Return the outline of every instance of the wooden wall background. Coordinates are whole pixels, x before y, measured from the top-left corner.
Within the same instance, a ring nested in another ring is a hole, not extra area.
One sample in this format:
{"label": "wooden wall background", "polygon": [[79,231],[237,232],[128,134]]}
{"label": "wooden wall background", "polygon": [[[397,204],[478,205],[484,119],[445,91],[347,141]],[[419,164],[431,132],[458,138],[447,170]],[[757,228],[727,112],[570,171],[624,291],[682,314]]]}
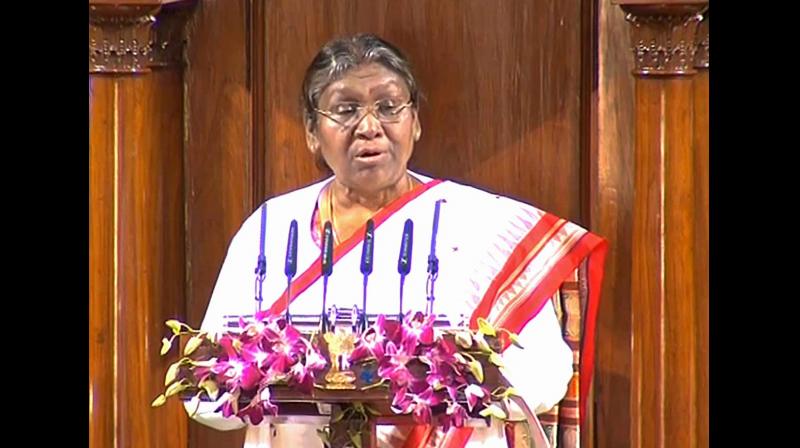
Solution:
{"label": "wooden wall background", "polygon": [[[611,241],[598,326],[597,367],[591,423],[582,436],[584,447],[667,446],[657,436],[642,443],[641,430],[659,433],[658,427],[641,429],[641,416],[653,411],[640,402],[641,384],[664,385],[664,373],[636,371],[631,344],[640,337],[633,322],[638,301],[632,298],[634,247],[648,247],[634,238],[637,130],[643,104],[636,101],[642,74],[634,75],[633,26],[619,6],[608,1],[552,0],[90,0],[92,24],[108,36],[145,36],[143,29],[183,51],[170,59],[156,52],[133,63],[130,47],[111,63],[90,65],[90,254],[90,447],[120,446],[241,447],[244,432],[219,433],[188,420],[178,406],[152,410],[147,405],[157,395],[166,362],[156,356],[165,318],[177,316],[199,325],[229,241],[243,219],[263,200],[321,178],[304,146],[298,98],[304,69],[319,47],[333,36],[373,31],[401,47],[413,62],[427,100],[421,107],[423,134],[410,165],[429,175],[455,179],[524,200],[588,227]],[[687,321],[698,341],[681,360],[692,363],[692,446],[707,446],[707,288],[707,253],[695,252],[691,319]],[[694,112],[689,136],[693,157],[679,162],[692,170],[692,208],[697,230],[691,234],[696,247],[707,247],[707,72],[685,75]],[[90,44],[90,54],[105,55],[99,40]],[[127,16],[124,26],[101,18]],[[157,19],[149,25],[137,19],[149,16]],[[641,329],[658,324],[658,315]]]}

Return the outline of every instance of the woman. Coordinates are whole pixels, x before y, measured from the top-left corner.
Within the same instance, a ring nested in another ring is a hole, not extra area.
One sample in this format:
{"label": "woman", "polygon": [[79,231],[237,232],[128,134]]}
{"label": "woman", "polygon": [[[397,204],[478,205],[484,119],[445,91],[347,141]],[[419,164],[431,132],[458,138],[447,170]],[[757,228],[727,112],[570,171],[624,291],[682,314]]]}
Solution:
{"label": "woman", "polygon": [[[230,245],[201,328],[221,332],[227,315],[244,315],[253,313],[253,268],[261,252],[262,215],[265,211],[263,249],[267,261],[262,293],[264,306],[279,314],[287,307],[283,262],[290,221],[299,221],[298,274],[292,285],[291,313],[312,314],[321,312],[322,283],[318,261],[323,223],[331,222],[335,244],[334,267],[327,287],[327,304],[346,309],[361,303],[360,251],[366,220],[375,222],[374,259],[368,313],[397,314],[400,296],[396,259],[405,220],[415,221],[411,269],[405,280],[403,310],[426,310],[426,264],[436,203],[440,210],[436,247],[439,263],[435,309],[455,323],[465,318],[474,325],[479,316],[519,334],[524,351],[512,346],[503,353],[506,377],[515,387],[530,410],[540,412],[548,410],[563,397],[573,373],[573,353],[564,341],[550,297],[583,260],[591,256],[590,281],[600,282],[605,242],[581,228],[523,203],[452,182],[433,179],[406,169],[415,143],[421,136],[418,85],[408,62],[396,47],[370,34],[329,41],[320,51],[308,68],[303,85],[304,120],[307,146],[318,163],[330,169],[332,178],[270,200],[246,220]],[[427,443],[452,446],[458,440],[461,446],[507,446],[502,426],[494,425],[487,428],[459,429],[442,435],[421,426],[407,435],[388,427],[379,429],[379,438],[386,447]],[[322,446],[315,432],[321,420],[306,424],[284,425],[264,423],[248,428],[246,446]],[[244,427],[239,419],[224,419],[208,411],[214,407],[206,404],[195,419],[220,430]]]}

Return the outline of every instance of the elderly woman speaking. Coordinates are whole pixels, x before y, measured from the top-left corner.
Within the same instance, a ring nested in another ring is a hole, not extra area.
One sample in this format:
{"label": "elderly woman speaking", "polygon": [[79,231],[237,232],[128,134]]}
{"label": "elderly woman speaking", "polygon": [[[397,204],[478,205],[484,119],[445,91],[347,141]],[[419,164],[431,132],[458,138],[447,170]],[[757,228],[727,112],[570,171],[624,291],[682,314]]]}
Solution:
{"label": "elderly woman speaking", "polygon": [[[408,219],[419,222],[413,238],[417,241],[432,241],[434,210],[439,223],[436,244],[439,270],[436,285],[436,311],[454,324],[464,321],[474,326],[479,317],[518,334],[523,350],[512,346],[503,352],[504,374],[522,398],[529,415],[549,410],[563,398],[573,374],[573,352],[566,343],[551,299],[563,282],[588,258],[591,295],[586,318],[593,320],[606,242],[580,227],[527,204],[450,181],[427,177],[406,168],[416,142],[423,136],[419,115],[420,90],[409,63],[396,47],[373,35],[359,35],[330,41],[318,53],[306,71],[302,92],[303,116],[307,147],[318,164],[333,173],[331,178],[268,200],[244,222],[231,242],[201,328],[215,333],[224,329],[226,315],[246,315],[253,312],[253,267],[261,255],[266,263],[262,294],[264,307],[276,314],[285,312],[288,300],[291,313],[308,314],[320,313],[324,287],[328,306],[351,309],[359,300],[363,274],[359,267],[367,221],[374,225],[374,267],[369,279],[373,289],[368,311],[397,316],[401,295],[398,286],[397,251]],[[378,427],[380,446],[507,446],[503,425],[495,423],[487,427],[451,428],[446,433],[421,426],[405,432],[389,426]],[[248,425],[245,447],[300,447],[323,446],[316,432],[321,422],[278,424],[268,418],[258,425]],[[402,312],[428,309],[426,263],[412,263],[405,278]],[[297,222],[297,275],[288,289],[283,272],[287,233],[293,220]],[[203,405],[194,418],[202,423],[221,430],[242,428],[245,422],[213,413],[213,403]],[[332,274],[323,282],[319,259],[325,228],[334,242]],[[410,259],[427,260],[427,244],[411,245]],[[588,389],[589,376],[582,371],[580,391]],[[591,321],[585,338],[591,338]],[[580,366],[591,368],[591,359]]]}

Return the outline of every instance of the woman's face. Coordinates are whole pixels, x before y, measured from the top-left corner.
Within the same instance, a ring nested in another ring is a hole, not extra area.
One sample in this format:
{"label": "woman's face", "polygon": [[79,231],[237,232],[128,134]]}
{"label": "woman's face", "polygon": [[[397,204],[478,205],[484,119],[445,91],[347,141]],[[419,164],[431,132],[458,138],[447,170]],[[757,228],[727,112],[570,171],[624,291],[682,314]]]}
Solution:
{"label": "woman's face", "polygon": [[[382,122],[371,111],[349,126],[342,125],[324,114],[318,112],[316,129],[307,129],[306,135],[309,148],[315,155],[319,151],[341,184],[365,193],[376,192],[396,185],[404,176],[408,161],[412,155],[414,142],[418,139],[421,131],[415,107],[406,107],[399,112],[392,122]],[[370,63],[352,69],[341,79],[330,84],[321,94],[318,107],[322,111],[342,111],[353,110],[353,106],[371,107],[377,103],[386,106],[406,104],[410,99],[410,93],[404,80],[394,72],[377,63]]]}

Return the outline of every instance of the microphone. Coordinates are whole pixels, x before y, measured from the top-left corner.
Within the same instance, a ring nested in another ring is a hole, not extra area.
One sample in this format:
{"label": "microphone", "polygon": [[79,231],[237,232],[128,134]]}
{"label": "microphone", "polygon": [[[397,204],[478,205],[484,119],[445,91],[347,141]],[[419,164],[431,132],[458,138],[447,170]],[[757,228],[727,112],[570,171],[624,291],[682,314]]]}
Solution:
{"label": "microphone", "polygon": [[436,255],[436,240],[438,232],[441,203],[447,201],[444,199],[440,199],[435,202],[435,206],[431,239],[431,244],[430,253],[428,257],[428,265],[427,270],[428,274],[427,285],[427,305],[426,314],[433,314],[433,306],[435,298],[434,293],[434,288],[435,282],[438,277],[439,261]]}
{"label": "microphone", "polygon": [[407,219],[404,225],[398,262],[398,272],[400,275],[400,290],[399,313],[399,320],[402,321],[403,315],[403,290],[405,278],[409,273],[411,268],[411,262],[413,243],[413,222],[411,219]]}
{"label": "microphone", "polygon": [[289,307],[292,300],[291,293],[291,285],[293,277],[296,275],[297,269],[298,232],[298,225],[297,221],[293,219],[290,224],[289,232],[288,236],[284,271],[287,279],[287,298],[285,314],[286,323],[289,324],[291,320],[291,316]]}
{"label": "microphone", "polygon": [[374,236],[374,223],[372,219],[369,219],[366,224],[365,236],[362,248],[361,267],[361,273],[366,276],[372,273],[373,267]]}
{"label": "microphone", "polygon": [[368,325],[367,316],[367,294],[368,276],[372,273],[373,267],[374,235],[374,223],[372,219],[369,219],[366,224],[366,227],[362,250],[360,269],[363,276],[363,298],[361,314],[358,325],[358,330],[363,333]]}
{"label": "microphone", "polygon": [[326,312],[327,290],[328,279],[332,272],[333,258],[333,232],[331,222],[327,221],[324,225],[323,231],[321,261],[321,266],[323,278],[323,298],[321,318],[321,332],[324,333],[328,331],[329,325],[328,317]]}
{"label": "microphone", "polygon": [[256,313],[260,312],[262,307],[262,291],[263,283],[266,273],[265,242],[266,218],[266,202],[262,204],[261,209],[259,253],[255,270],[255,289]]}

